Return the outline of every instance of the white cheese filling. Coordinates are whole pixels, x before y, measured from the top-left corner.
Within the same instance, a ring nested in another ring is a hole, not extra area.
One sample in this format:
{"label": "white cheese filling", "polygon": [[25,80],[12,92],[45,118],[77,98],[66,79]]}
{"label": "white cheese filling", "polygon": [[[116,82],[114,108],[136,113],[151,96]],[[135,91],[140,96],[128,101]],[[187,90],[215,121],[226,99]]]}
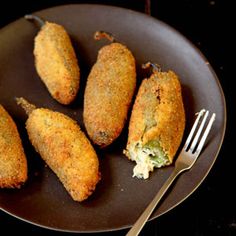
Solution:
{"label": "white cheese filling", "polygon": [[153,172],[155,166],[159,168],[168,164],[169,164],[169,162],[168,158],[164,155],[163,154],[158,147],[151,147],[153,148],[146,147],[142,147],[141,143],[136,143],[130,147],[129,152],[131,160],[136,162],[136,165],[133,170],[133,177],[141,178],[145,179],[149,178],[149,172]]}

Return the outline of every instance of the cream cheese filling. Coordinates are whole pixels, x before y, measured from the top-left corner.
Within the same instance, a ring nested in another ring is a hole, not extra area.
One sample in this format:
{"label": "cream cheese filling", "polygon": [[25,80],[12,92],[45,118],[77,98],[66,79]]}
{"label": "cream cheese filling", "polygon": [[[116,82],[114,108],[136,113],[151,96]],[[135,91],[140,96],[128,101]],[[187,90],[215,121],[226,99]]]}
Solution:
{"label": "cream cheese filling", "polygon": [[136,162],[136,165],[133,170],[133,177],[141,178],[145,179],[149,178],[149,172],[153,171],[155,167],[159,168],[168,164],[169,164],[169,160],[163,150],[160,146],[158,141],[152,141],[147,144],[143,146],[141,142],[138,142],[132,145],[128,151],[129,151],[130,157],[131,160]]}

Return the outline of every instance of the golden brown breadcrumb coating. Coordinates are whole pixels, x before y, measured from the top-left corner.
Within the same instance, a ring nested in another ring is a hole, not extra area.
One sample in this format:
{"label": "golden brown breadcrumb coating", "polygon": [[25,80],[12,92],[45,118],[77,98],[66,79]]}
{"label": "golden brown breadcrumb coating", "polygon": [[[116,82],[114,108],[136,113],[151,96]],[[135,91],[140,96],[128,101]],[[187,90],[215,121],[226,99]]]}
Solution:
{"label": "golden brown breadcrumb coating", "polygon": [[102,147],[109,145],[119,136],[124,126],[126,120],[129,107],[132,99],[136,84],[136,75],[135,60],[131,52],[123,45],[119,43],[112,43],[112,44],[105,46],[99,51],[97,61],[89,74],[86,86],[84,98],[84,111],[83,116],[86,129],[90,137],[94,143]]}
{"label": "golden brown breadcrumb coating", "polygon": [[45,84],[53,98],[59,102],[63,104],[69,104],[74,100],[78,90],[79,89],[80,71],[75,53],[69,36],[63,27],[60,25],[53,23],[46,22],[41,29],[35,38],[35,48],[34,46],[35,63],[36,69],[40,77]]}
{"label": "golden brown breadcrumb coating", "polygon": [[[96,185],[100,179],[99,162],[96,154],[92,146],[76,122],[67,116],[61,113],[42,108],[33,109],[29,115],[28,119],[26,122],[26,127],[30,141],[46,163],[56,174],[68,192],[75,201],[82,201],[89,197],[95,189]],[[18,103],[27,102],[21,98],[18,99]],[[25,103],[24,106],[26,108]]]}
{"label": "golden brown breadcrumb coating", "polygon": [[[140,87],[133,107],[129,125],[128,141],[125,153],[129,159],[134,160],[138,163],[142,155],[146,155],[151,161],[149,171],[153,171],[152,166],[159,167],[171,164],[181,142],[183,136],[185,125],[185,113],[183,103],[180,83],[178,77],[173,71],[163,72],[159,72],[155,70],[149,79],[144,79]],[[143,168],[145,164],[142,163],[142,167],[137,167],[140,172],[145,172]],[[146,172],[146,177],[148,177],[148,172]]]}
{"label": "golden brown breadcrumb coating", "polygon": [[16,126],[14,122],[10,116],[4,108],[0,104],[0,188],[20,188],[23,183],[27,180],[27,161],[24,152],[21,140]]}

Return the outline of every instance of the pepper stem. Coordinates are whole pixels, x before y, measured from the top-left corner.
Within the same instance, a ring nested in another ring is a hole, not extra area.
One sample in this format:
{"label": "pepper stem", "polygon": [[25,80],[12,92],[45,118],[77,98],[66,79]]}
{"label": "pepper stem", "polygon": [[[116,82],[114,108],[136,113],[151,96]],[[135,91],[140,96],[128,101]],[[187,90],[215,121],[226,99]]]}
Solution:
{"label": "pepper stem", "polygon": [[32,111],[36,109],[36,106],[30,103],[25,99],[22,97],[18,98],[15,98],[18,105],[20,105],[25,111],[27,115],[31,115],[29,114],[33,112]]}
{"label": "pepper stem", "polygon": [[41,28],[45,23],[45,21],[41,18],[35,15],[32,15],[28,14],[30,15],[25,15],[24,17],[25,19],[31,21],[35,21]]}
{"label": "pepper stem", "polygon": [[146,62],[148,63],[142,64],[142,68],[145,69],[152,67],[153,72],[161,72],[161,66],[158,64],[150,62]]}
{"label": "pepper stem", "polygon": [[97,40],[102,40],[100,39],[104,38],[108,39],[110,42],[114,43],[112,42],[116,42],[116,41],[113,35],[110,33],[103,31],[96,31],[94,35],[94,39]]}

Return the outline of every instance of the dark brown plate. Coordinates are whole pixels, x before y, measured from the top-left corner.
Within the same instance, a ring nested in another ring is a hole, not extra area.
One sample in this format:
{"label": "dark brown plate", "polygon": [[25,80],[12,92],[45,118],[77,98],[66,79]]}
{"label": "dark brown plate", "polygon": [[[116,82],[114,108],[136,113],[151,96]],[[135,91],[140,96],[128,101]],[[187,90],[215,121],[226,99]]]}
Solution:
{"label": "dark brown plate", "polygon": [[171,27],[155,19],[133,11],[114,7],[94,5],[68,5],[51,8],[35,13],[45,19],[64,25],[71,36],[80,62],[82,74],[80,91],[76,100],[71,106],[63,106],[52,99],[45,87],[38,77],[34,68],[33,47],[33,41],[38,29],[31,23],[22,18],[1,29],[0,34],[0,102],[9,112],[16,122],[20,132],[29,163],[29,179],[23,188],[19,190],[0,190],[0,206],[2,210],[25,221],[44,227],[56,230],[75,232],[96,232],[116,230],[131,226],[136,220],[173,170],[173,166],[154,171],[149,180],[139,180],[132,177],[132,170],[134,163],[129,161],[122,153],[127,137],[127,126],[117,141],[107,149],[97,151],[99,156],[102,175],[102,179],[95,192],[89,199],[82,203],[74,202],[53,173],[43,162],[34,150],[28,140],[24,125],[26,116],[21,108],[17,106],[14,98],[21,96],[40,107],[46,107],[67,114],[78,121],[84,131],[82,112],[84,87],[89,70],[95,61],[98,50],[108,42],[94,42],[93,33],[97,30],[104,30],[113,33],[118,41],[122,42],[130,48],[137,60],[138,76],[139,83],[143,76],[139,66],[146,61],[158,62],[164,70],[172,69],[179,75],[182,83],[187,122],[185,137],[194,119],[194,113],[204,108],[216,113],[216,121],[201,156],[193,168],[180,177],[151,217],[153,219],[165,213],[186,199],[201,183],[208,173],[217,157],[224,135],[226,123],[226,110],[224,96],[217,77],[206,59],[189,41]]}

